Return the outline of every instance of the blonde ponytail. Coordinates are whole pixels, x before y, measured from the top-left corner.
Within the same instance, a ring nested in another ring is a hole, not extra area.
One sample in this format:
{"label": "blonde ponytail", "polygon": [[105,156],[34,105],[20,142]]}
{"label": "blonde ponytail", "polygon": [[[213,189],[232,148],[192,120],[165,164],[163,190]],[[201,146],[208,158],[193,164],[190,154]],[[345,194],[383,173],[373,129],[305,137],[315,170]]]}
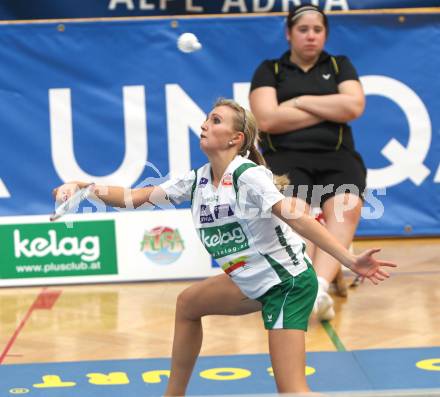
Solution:
{"label": "blonde ponytail", "polygon": [[[220,98],[215,102],[214,107],[223,106],[227,106],[235,111],[234,126],[234,130],[243,132],[245,137],[243,145],[239,150],[238,154],[244,157],[247,157],[252,161],[258,165],[267,166],[266,161],[256,146],[256,144],[258,137],[258,129],[256,120],[251,111],[247,110],[241,106],[235,101],[230,99]],[[274,175],[274,183],[280,190],[285,186],[289,185],[289,179],[287,175],[282,175],[280,176]],[[246,155],[249,150],[249,155],[247,156]]]}
{"label": "blonde ponytail", "polygon": [[252,161],[258,165],[260,165],[267,166],[266,162],[264,158],[260,152],[255,145],[253,143],[249,149],[249,153],[250,151],[248,158]]}

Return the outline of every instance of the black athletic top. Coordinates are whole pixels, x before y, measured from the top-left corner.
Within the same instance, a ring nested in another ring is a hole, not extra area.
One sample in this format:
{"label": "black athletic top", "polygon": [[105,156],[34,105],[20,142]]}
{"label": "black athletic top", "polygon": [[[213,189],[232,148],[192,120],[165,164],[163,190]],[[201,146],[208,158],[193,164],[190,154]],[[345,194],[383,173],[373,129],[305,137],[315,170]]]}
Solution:
{"label": "black athletic top", "polygon": [[[290,61],[290,50],[282,55],[280,59],[263,61],[254,73],[251,85],[251,91],[257,88],[265,86],[275,87],[277,94],[278,103],[303,95],[326,95],[338,93],[338,83],[349,80],[359,80],[357,72],[347,57],[343,56],[332,56],[325,52],[322,52],[317,62],[309,71],[305,72],[295,64]],[[284,134],[268,134],[262,133],[261,145],[264,152],[280,149],[308,151],[332,151],[337,150],[342,146],[349,150],[354,150],[354,144],[350,125],[326,121],[319,124],[295,131],[288,131]]]}

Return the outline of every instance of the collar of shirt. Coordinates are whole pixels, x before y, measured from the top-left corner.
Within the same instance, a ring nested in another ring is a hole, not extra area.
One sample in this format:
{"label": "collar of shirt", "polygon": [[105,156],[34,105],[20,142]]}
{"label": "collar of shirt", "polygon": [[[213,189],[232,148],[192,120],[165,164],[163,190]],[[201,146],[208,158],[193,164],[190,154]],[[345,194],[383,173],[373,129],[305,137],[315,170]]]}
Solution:
{"label": "collar of shirt", "polygon": [[[291,50],[287,51],[282,55],[280,59],[280,63],[287,67],[301,69],[301,68],[290,60]],[[322,63],[327,62],[330,57],[330,56],[327,52],[323,51],[322,51],[316,63],[315,64],[311,69],[315,68],[318,64]]]}

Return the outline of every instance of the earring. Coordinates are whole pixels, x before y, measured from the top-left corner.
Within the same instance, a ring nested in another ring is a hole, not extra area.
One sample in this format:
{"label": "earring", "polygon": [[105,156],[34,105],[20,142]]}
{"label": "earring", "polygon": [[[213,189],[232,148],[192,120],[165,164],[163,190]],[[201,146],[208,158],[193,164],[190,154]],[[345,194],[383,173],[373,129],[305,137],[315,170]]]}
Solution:
{"label": "earring", "polygon": [[228,142],[230,147],[231,146],[233,145],[233,141],[231,140]]}

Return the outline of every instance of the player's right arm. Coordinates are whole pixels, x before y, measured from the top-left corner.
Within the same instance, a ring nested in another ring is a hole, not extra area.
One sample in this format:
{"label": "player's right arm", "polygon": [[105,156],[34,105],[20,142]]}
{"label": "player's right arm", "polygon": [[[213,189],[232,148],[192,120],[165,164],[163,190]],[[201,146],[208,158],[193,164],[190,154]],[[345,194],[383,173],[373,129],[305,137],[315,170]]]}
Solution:
{"label": "player's right arm", "polygon": [[[151,186],[133,189],[116,186],[95,185],[93,192],[94,196],[109,206],[121,208],[137,208],[145,204],[161,205],[162,204],[169,204],[168,198],[164,190],[158,186]],[[63,202],[70,198],[77,190],[87,187],[90,184],[86,182],[78,182],[76,181],[63,184],[53,190],[53,196],[57,202]]]}

